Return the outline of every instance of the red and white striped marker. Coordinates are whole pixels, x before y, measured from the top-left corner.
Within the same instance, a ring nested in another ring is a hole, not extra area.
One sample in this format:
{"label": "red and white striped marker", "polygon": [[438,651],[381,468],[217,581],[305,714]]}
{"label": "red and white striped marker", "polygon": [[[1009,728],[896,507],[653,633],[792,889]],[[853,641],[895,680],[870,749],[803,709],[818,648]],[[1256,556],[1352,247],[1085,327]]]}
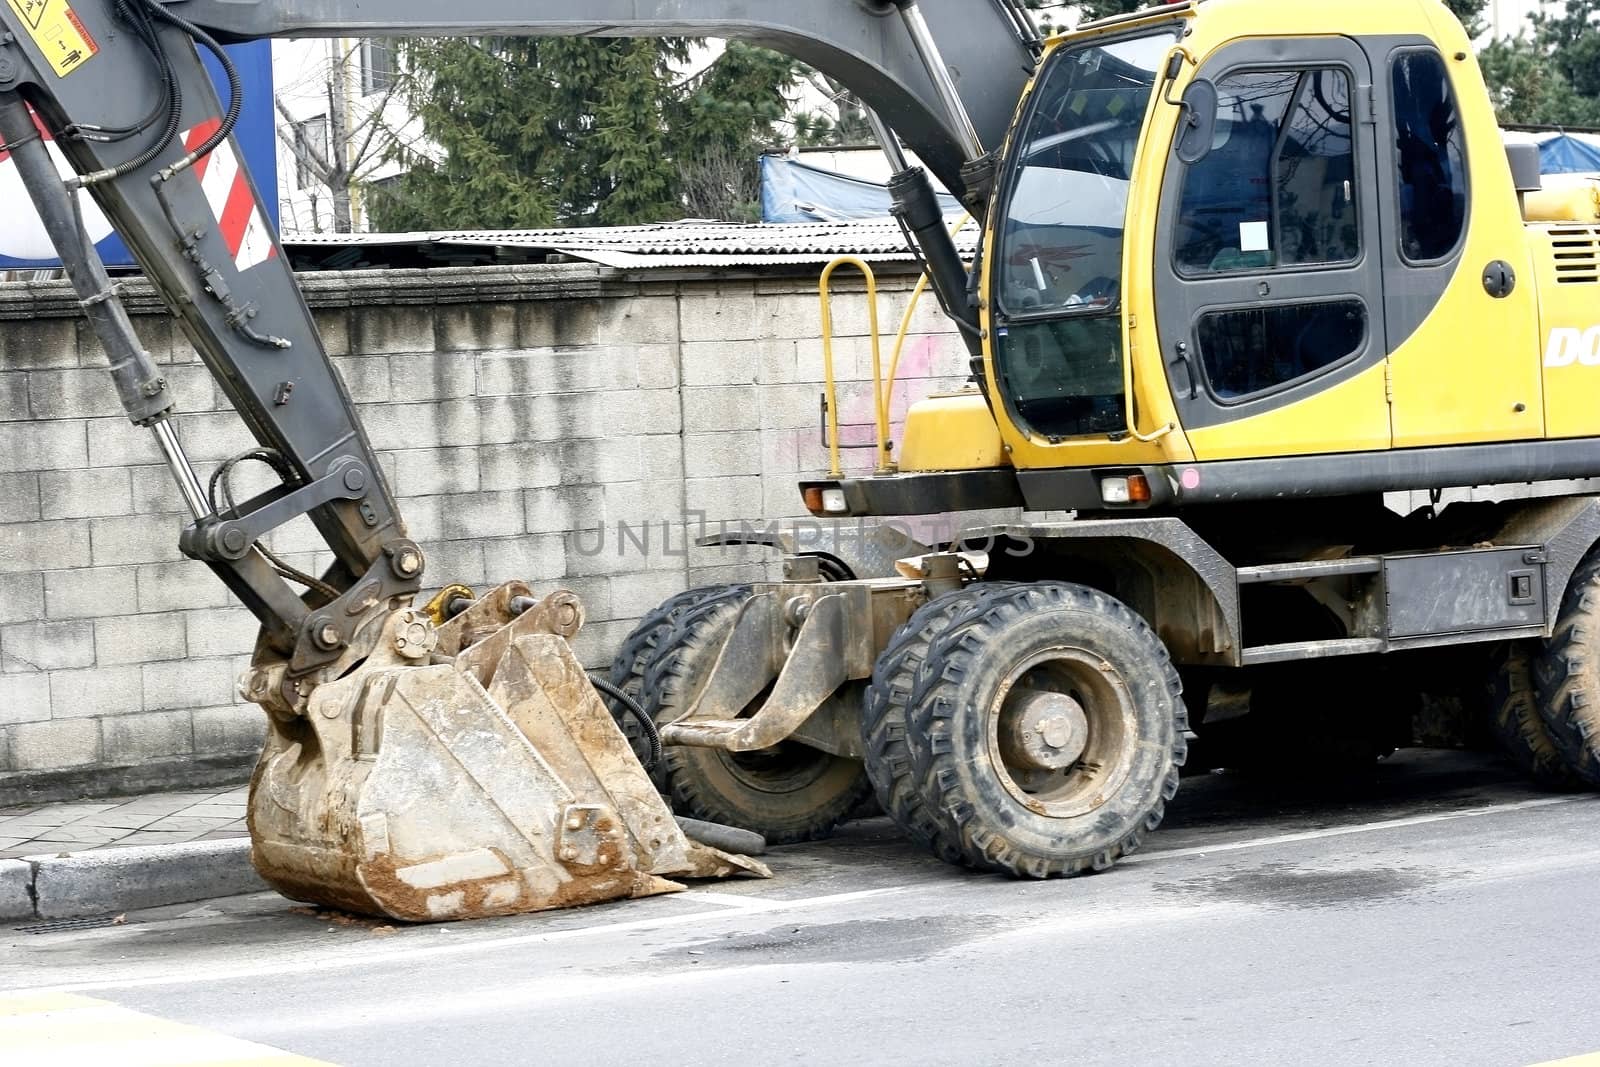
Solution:
{"label": "red and white striped marker", "polygon": [[[271,232],[258,206],[229,139],[225,139],[193,166],[230,254],[234,257],[236,269],[243,272],[272,258],[277,254]],[[212,119],[185,132],[182,137],[186,151],[192,152],[203,144],[221,125],[220,119]]]}

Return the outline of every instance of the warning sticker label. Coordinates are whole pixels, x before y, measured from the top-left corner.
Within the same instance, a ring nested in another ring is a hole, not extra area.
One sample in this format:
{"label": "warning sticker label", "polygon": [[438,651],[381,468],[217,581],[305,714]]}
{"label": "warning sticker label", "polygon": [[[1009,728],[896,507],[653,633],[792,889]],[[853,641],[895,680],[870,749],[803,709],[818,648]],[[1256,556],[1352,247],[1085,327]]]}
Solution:
{"label": "warning sticker label", "polygon": [[7,0],[10,7],[24,22],[29,36],[39,48],[57,76],[62,77],[73,72],[98,52],[98,46],[66,0]]}
{"label": "warning sticker label", "polygon": [[12,5],[28,22],[31,28],[37,29],[40,25],[47,6],[46,0],[22,0],[22,3],[13,3]]}

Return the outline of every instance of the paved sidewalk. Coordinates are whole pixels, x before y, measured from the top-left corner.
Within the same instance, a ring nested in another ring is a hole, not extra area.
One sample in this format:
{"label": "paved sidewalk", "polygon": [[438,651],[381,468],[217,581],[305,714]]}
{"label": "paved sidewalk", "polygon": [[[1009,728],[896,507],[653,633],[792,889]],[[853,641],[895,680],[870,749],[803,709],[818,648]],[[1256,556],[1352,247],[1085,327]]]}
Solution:
{"label": "paved sidewalk", "polygon": [[149,794],[130,798],[113,798],[0,808],[0,859],[136,845],[155,845],[246,836],[245,815],[247,786],[232,789]]}

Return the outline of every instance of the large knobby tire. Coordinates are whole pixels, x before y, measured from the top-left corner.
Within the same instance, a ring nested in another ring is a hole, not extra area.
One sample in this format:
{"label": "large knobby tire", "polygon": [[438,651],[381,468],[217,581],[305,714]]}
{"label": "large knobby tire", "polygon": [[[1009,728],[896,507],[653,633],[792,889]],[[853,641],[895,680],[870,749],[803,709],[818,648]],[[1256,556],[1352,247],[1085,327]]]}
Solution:
{"label": "large knobby tire", "polygon": [[1538,698],[1533,678],[1533,664],[1539,650],[1538,642],[1504,642],[1493,648],[1492,671],[1487,684],[1488,726],[1499,748],[1512,764],[1540,786],[1551,789],[1573,789],[1581,784],[1558,749],[1539,711]]}
{"label": "large knobby tire", "polygon": [[[711,601],[742,601],[749,593],[749,586],[713,586],[691,589],[673,596],[645,615],[625,640],[614,658],[608,674],[609,681],[641,704],[648,706],[645,696],[644,677],[650,663],[658,653],[662,641],[670,635],[677,622],[690,610]],[[607,703],[636,755],[644,762],[648,758],[649,744],[642,729],[633,715],[608,698]],[[659,790],[666,792],[665,767],[653,768],[651,775]]]}
{"label": "large knobby tire", "polygon": [[1600,552],[1591,551],[1574,575],[1564,595],[1554,632],[1533,662],[1538,710],[1550,737],[1568,769],[1588,786],[1600,788]]}
{"label": "large knobby tire", "polygon": [[971,610],[975,605],[1005,589],[1014,588],[1014,583],[983,583],[941,596],[922,606],[894,635],[875,663],[872,679],[864,698],[861,727],[866,770],[881,807],[913,841],[932,849],[948,862],[960,862],[961,854],[945,849],[918,790],[907,735],[907,708],[917,676],[927,657],[929,645],[951,620]]}
{"label": "large knobby tire", "polygon": [[1022,877],[1045,878],[1102,870],[1138,848],[1145,835],[1157,827],[1178,786],[1188,720],[1181,698],[1181,683],[1164,646],[1143,619],[1108,594],[1076,584],[1044,582],[1005,587],[977,599],[932,634],[907,703],[907,737],[921,810],[927,813],[933,851],[975,868]]}
{"label": "large knobby tire", "polygon": [[[755,831],[775,845],[824,838],[872,791],[861,762],[827,753],[798,742],[788,741],[758,752],[734,753],[704,747],[672,746],[665,751],[663,780],[678,814]],[[706,683],[748,591],[741,591],[737,596],[716,596],[682,610],[658,643],[643,675],[643,703],[657,723],[671,722],[687,712]]]}

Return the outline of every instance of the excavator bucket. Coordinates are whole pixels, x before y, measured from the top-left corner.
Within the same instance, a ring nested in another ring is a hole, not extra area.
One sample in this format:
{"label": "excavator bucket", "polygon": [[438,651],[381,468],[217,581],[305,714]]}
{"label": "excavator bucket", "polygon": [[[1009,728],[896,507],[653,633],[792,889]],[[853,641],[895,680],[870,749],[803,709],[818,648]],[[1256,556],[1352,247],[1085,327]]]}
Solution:
{"label": "excavator bucket", "polygon": [[768,873],[758,862],[705,847],[686,839],[568,644],[584,620],[580,602],[569,592],[534,600],[525,585],[511,582],[437,628],[426,613],[408,608],[392,613],[376,651],[347,676],[316,688],[302,716],[273,715],[268,741],[252,780],[249,809],[253,862],[263,878],[289,898],[406,921],[452,920],[518,913],[682,890],[674,878]]}

